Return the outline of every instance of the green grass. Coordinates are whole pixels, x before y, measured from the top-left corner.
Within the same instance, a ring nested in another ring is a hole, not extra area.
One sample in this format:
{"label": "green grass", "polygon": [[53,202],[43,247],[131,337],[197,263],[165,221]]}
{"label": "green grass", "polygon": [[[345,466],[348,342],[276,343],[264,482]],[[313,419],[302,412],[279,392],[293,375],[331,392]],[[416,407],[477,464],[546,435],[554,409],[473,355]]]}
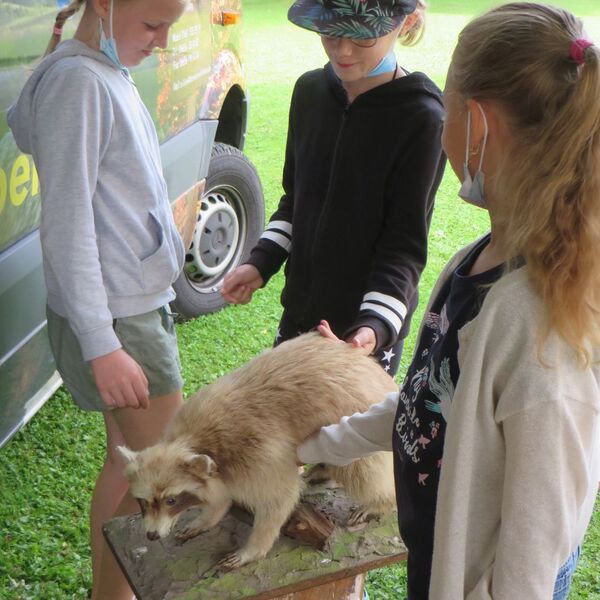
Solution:
{"label": "green grass", "polygon": [[[0,600],[85,599],[90,585],[87,513],[90,494],[104,454],[102,418],[82,412],[73,407],[68,393],[61,389],[29,424],[0,453]],[[285,19],[288,2],[277,0],[245,0],[245,38],[247,75],[251,94],[249,133],[245,151],[257,167],[265,190],[268,214],[278,203],[289,99],[294,81],[303,72],[326,62],[317,37],[288,24]],[[187,394],[246,361],[272,342],[280,311],[278,301],[283,279],[278,275],[248,306],[234,307],[178,327]],[[448,172],[438,195],[430,238],[430,261],[421,281],[421,298],[425,300],[442,265],[457,249],[487,229],[486,214],[458,200],[456,179]],[[401,63],[410,69],[426,71],[442,86],[455,37],[468,18],[463,12],[466,5],[471,13],[480,12],[492,4],[485,0],[433,0],[427,35],[419,47],[401,50]],[[571,600],[600,600],[600,505],[594,514],[571,595]],[[401,565],[369,573],[368,586],[372,600],[396,600],[404,596],[405,568]],[[581,15],[600,15],[598,0],[575,0],[562,3]],[[585,19],[589,33],[600,40],[600,19]],[[414,345],[414,327],[404,354],[401,374]],[[423,302],[414,321],[420,321]]]}
{"label": "green grass", "polygon": [[[501,0],[459,0],[427,0],[431,13],[478,15],[496,6],[507,3]],[[550,4],[568,9],[579,17],[600,15],[600,6],[597,0],[553,0]]]}

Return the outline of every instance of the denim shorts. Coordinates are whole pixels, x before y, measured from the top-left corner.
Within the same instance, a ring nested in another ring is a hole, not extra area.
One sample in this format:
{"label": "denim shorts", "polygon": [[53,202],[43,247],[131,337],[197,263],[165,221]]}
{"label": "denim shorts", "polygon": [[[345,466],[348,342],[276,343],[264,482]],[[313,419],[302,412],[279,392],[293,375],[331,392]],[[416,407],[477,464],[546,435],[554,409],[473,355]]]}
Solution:
{"label": "denim shorts", "polygon": [[[141,366],[148,381],[150,399],[181,389],[183,382],[173,317],[166,306],[147,313],[114,319],[113,328],[125,351]],[[82,409],[88,411],[106,411],[111,409],[104,402],[97,388],[90,363],[84,361],[79,342],[67,320],[46,307],[49,339],[57,368],[75,403]]]}
{"label": "denim shorts", "polygon": [[581,547],[578,547],[571,555],[562,567],[560,569],[556,581],[552,600],[567,600],[572,581],[580,555]]}

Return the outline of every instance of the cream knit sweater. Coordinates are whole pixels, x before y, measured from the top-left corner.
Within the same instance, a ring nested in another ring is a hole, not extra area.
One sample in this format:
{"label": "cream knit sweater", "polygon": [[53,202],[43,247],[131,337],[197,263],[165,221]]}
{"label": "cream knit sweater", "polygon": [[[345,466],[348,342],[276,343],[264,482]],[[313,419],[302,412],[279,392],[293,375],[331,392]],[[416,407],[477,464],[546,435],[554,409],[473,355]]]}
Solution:
{"label": "cream knit sweater", "polygon": [[[446,436],[436,516],[434,551],[430,600],[550,600],[558,570],[582,540],[592,513],[600,476],[600,348],[595,348],[595,364],[584,371],[576,364],[572,350],[556,334],[551,334],[544,346],[542,366],[537,357],[537,344],[543,316],[542,304],[532,288],[525,267],[505,276],[491,288],[477,317],[459,331],[460,378],[454,394]],[[393,393],[367,413],[343,419],[340,424],[326,427],[297,449],[301,461],[345,464],[376,450],[390,450],[397,395]],[[433,297],[471,247],[461,250],[447,265],[433,291]]]}

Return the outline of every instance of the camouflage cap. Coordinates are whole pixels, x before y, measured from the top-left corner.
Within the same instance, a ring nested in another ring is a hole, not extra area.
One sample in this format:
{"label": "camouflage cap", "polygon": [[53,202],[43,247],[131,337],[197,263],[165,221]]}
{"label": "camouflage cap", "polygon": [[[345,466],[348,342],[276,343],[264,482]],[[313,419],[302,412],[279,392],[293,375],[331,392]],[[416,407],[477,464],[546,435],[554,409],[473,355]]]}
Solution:
{"label": "camouflage cap", "polygon": [[354,39],[370,39],[380,37],[389,33],[401,25],[406,15],[412,14],[417,6],[417,0],[297,0],[290,8],[288,12],[288,19],[293,23],[303,28],[331,37],[344,37]]}

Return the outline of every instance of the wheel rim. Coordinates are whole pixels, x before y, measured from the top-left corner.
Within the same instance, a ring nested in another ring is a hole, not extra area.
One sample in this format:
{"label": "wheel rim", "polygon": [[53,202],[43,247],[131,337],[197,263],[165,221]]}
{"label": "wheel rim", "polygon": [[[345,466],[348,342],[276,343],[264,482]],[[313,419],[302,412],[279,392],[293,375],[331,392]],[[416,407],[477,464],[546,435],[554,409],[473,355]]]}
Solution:
{"label": "wheel rim", "polygon": [[233,186],[221,185],[208,191],[203,196],[191,246],[187,252],[184,270],[189,283],[198,291],[206,293],[217,291],[224,275],[233,266],[239,262],[245,234],[245,215],[241,194]]}

